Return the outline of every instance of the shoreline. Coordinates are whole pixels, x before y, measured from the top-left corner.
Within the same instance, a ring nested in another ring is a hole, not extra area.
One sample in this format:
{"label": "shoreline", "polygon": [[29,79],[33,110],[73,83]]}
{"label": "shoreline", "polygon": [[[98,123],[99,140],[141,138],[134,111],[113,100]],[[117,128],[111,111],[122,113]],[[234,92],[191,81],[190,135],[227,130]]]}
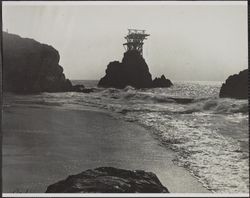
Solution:
{"label": "shoreline", "polygon": [[[163,147],[159,141],[154,137],[151,132],[138,124],[116,119],[107,113],[88,109],[82,110],[71,110],[50,106],[48,109],[46,105],[35,106],[19,105],[4,108],[3,117],[3,193],[12,193],[18,190],[24,193],[27,189],[31,192],[35,192],[44,193],[47,186],[70,175],[79,173],[85,170],[103,166],[110,166],[133,170],[140,169],[153,172],[157,175],[163,185],[167,187],[172,193],[209,193],[196,178],[195,178],[185,169],[174,164],[172,161],[175,155],[174,151]],[[18,182],[17,178],[22,178]]]}

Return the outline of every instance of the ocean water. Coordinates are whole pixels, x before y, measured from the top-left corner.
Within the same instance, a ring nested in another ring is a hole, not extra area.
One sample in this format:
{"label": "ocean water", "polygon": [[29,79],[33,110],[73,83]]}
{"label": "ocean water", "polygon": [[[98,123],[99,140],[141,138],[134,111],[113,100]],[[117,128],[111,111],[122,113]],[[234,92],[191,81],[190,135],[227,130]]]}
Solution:
{"label": "ocean water", "polygon": [[113,88],[104,89],[96,87],[97,81],[73,81],[74,84],[81,83],[88,87],[94,87],[94,92],[89,94],[68,92],[69,93],[44,93],[39,95],[19,96],[11,96],[10,103],[25,103],[30,105],[35,104],[58,106],[71,109],[84,109],[87,107],[93,107],[107,110],[112,115],[130,122],[135,122],[147,128],[168,148],[172,149],[177,153],[173,163],[184,167],[208,189],[213,192],[222,193],[249,193],[249,155],[248,100],[222,99],[218,97],[222,82],[174,82],[174,86],[170,88],[165,88],[143,89],[137,90],[129,86],[121,90]]}

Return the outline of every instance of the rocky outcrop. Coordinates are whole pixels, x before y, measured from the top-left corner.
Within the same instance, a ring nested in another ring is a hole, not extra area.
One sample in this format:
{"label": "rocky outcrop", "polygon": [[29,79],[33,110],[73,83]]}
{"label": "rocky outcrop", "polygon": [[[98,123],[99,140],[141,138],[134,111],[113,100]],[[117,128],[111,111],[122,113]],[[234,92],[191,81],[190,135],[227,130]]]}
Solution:
{"label": "rocky outcrop", "polygon": [[137,88],[150,88],[155,87],[147,64],[142,56],[139,52],[135,50],[131,50],[124,53],[124,56],[121,63],[117,61],[111,62],[107,67],[106,71],[106,75],[102,78],[100,80],[98,84],[99,87],[111,87],[123,89],[127,86],[131,86]]}
{"label": "rocky outcrop", "polygon": [[4,32],[3,33],[3,90],[18,93],[26,93],[49,92],[82,91],[76,86],[72,86],[70,80],[66,79],[63,70],[62,66],[59,65],[59,61],[60,57],[58,51],[51,46],[44,44],[42,44],[32,39],[27,38],[23,38],[17,35]]}
{"label": "rocky outcrop", "polygon": [[91,169],[87,170],[79,174],[70,176],[66,179],[51,185],[47,188],[46,193],[165,193],[169,192],[167,188],[163,186],[155,174],[147,172],[140,170],[133,171],[108,167],[99,167],[101,168]]}
{"label": "rocky outcrop", "polygon": [[238,74],[233,75],[229,76],[225,83],[223,83],[222,87],[221,87],[219,96],[222,98],[229,97],[229,98],[242,99],[248,99],[248,69],[242,71]]}
{"label": "rocky outcrop", "polygon": [[153,87],[169,87],[173,85],[171,81],[168,79],[167,80],[163,74],[161,77],[162,78],[155,78],[153,81]]}
{"label": "rocky outcrop", "polygon": [[129,85],[134,87],[137,88],[144,88],[151,87],[152,79],[151,75],[149,72],[148,66],[143,58],[139,53],[140,52],[133,50],[135,51],[129,51],[125,53],[123,59],[121,63],[117,61],[112,62],[107,66],[106,73],[105,77],[104,77],[99,81],[98,86],[105,87],[124,88]]}

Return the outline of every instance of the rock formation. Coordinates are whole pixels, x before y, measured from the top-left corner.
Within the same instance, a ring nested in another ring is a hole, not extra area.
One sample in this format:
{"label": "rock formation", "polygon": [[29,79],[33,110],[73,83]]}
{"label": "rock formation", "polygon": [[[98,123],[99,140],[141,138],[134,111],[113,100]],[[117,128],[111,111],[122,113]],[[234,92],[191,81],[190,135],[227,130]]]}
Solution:
{"label": "rock formation", "polygon": [[[103,87],[111,87],[123,89],[127,86],[132,86],[136,88],[149,88],[156,87],[152,80],[151,73],[150,75],[149,69],[144,59],[140,53],[136,50],[131,50],[124,53],[124,56],[121,63],[117,61],[111,62],[107,67],[106,71],[106,75],[102,78],[100,80],[98,84],[98,86]],[[164,87],[168,87],[166,81],[164,81]]]}
{"label": "rock formation", "polygon": [[42,44],[32,39],[27,38],[23,38],[17,35],[4,32],[3,33],[3,90],[18,93],[27,93],[50,92],[58,92],[73,91],[84,92],[84,86],[80,88],[79,86],[72,86],[70,80],[66,79],[63,70],[62,66],[59,65],[59,61],[60,57],[58,51],[51,46],[44,44]]}
{"label": "rock formation", "polygon": [[51,185],[47,188],[46,193],[169,193],[168,189],[162,185],[156,175],[150,172],[147,172],[140,170],[133,171],[108,167],[99,167],[101,168],[91,169],[87,170],[79,174],[70,176],[66,179]]}
{"label": "rock formation", "polygon": [[152,79],[151,75],[149,72],[148,66],[143,58],[139,53],[140,52],[133,50],[135,51],[129,51],[125,53],[123,59],[121,63],[117,61],[111,62],[108,66],[107,65],[106,76],[101,79],[98,84],[98,86],[105,87],[125,88],[128,85],[132,86],[136,88],[144,88],[151,87]]}
{"label": "rock formation", "polygon": [[171,81],[168,79],[167,80],[163,74],[161,77],[162,78],[155,78],[153,81],[153,87],[169,87],[173,85]]}
{"label": "rock formation", "polygon": [[63,73],[63,68],[59,64],[59,54],[57,50],[50,46],[45,44],[42,44],[32,39],[25,38],[21,38],[20,36],[3,32],[3,90],[8,91],[26,93],[41,92],[45,91],[50,92],[65,91],[69,90],[72,86],[71,82],[67,79],[65,79],[65,75]]}
{"label": "rock formation", "polygon": [[248,99],[248,69],[242,71],[238,74],[233,75],[229,76],[225,83],[222,85],[219,96],[222,98],[229,97],[229,98],[242,99]]}

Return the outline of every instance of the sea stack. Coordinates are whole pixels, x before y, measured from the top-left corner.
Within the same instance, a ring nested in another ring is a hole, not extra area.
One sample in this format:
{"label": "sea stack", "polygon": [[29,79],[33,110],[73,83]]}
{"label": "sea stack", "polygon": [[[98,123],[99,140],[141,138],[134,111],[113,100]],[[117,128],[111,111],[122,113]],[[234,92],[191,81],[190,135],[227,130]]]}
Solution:
{"label": "sea stack", "polygon": [[143,41],[150,35],[145,33],[145,30],[141,30],[129,29],[129,34],[124,38],[128,41],[123,44],[126,48],[122,62],[116,61],[110,62],[107,67],[106,71],[106,75],[102,78],[100,80],[98,84],[99,87],[104,87],[106,88],[111,87],[123,89],[127,86],[132,86],[136,88],[144,88],[165,87],[169,87],[173,85],[170,80],[166,79],[164,75],[160,78],[156,78],[153,82],[152,77],[149,71],[148,65],[143,57]]}
{"label": "sea stack", "polygon": [[241,99],[248,99],[248,69],[242,71],[238,74],[232,75],[228,77],[225,83],[223,83],[222,87],[221,87],[219,96],[222,98],[226,98],[226,97],[230,98]]}
{"label": "sea stack", "polygon": [[152,86],[152,78],[147,65],[144,59],[137,50],[132,50],[124,53],[124,55],[123,59],[121,63],[117,61],[111,62],[107,67],[106,71],[106,75],[99,81],[98,86],[105,87],[124,88],[128,85],[132,86],[136,88],[148,88]]}

